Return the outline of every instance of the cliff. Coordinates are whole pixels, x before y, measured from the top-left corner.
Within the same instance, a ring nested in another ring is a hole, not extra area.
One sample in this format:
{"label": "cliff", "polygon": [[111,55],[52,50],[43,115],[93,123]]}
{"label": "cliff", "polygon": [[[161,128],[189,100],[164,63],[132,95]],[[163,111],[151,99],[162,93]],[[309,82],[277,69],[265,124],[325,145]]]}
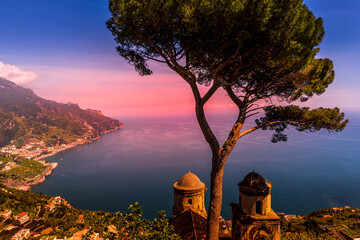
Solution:
{"label": "cliff", "polygon": [[115,130],[123,126],[119,120],[104,116],[100,111],[88,109],[86,110],[80,108],[77,104],[67,103],[66,104],[44,99],[38,96],[30,89],[19,86],[12,82],[0,77],[0,147],[5,146],[15,139],[20,144],[29,140],[29,139],[43,141],[50,146],[57,144],[68,143],[80,138],[96,138],[100,134]]}

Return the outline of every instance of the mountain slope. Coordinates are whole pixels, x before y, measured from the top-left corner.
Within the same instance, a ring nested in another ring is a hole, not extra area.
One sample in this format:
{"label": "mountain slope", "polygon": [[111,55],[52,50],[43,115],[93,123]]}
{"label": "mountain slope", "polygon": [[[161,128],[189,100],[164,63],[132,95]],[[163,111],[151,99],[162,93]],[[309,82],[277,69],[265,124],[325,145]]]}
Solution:
{"label": "mountain slope", "polygon": [[36,95],[32,90],[19,86],[12,82],[0,77],[0,147],[5,146],[15,139],[20,144],[30,140],[28,139],[43,141],[49,145],[56,143],[68,143],[78,138],[92,138],[96,137],[100,134],[122,127],[122,123],[115,119],[104,116],[100,111],[88,109],[86,110],[81,109],[77,104],[68,103],[66,104],[44,99]]}

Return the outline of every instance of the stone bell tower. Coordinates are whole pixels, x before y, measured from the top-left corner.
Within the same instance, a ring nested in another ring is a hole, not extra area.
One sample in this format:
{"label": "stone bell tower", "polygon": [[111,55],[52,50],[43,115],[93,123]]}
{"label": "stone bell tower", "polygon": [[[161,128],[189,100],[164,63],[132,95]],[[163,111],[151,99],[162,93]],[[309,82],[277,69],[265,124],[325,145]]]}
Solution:
{"label": "stone bell tower", "polygon": [[204,183],[200,181],[200,179],[193,173],[189,172],[184,175],[178,182],[174,183],[174,199],[173,214],[173,218],[185,211],[190,209],[193,211],[206,218],[207,216],[204,201],[204,194],[207,189],[206,188]]}
{"label": "stone bell tower", "polygon": [[268,182],[260,175],[254,171],[245,176],[244,180],[238,184],[239,188],[239,204],[233,204],[232,209],[232,240],[258,240],[270,238],[274,240],[278,240],[281,238],[280,227],[280,219],[277,215],[271,208],[271,191],[272,185]]}

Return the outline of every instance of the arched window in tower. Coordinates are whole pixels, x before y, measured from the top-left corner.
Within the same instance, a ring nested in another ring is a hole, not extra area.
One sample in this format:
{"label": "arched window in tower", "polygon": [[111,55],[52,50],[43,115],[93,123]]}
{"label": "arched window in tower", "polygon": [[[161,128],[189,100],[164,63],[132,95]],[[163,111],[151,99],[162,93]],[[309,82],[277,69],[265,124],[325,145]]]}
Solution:
{"label": "arched window in tower", "polygon": [[262,214],[262,201],[257,201],[256,204],[256,214]]}
{"label": "arched window in tower", "polygon": [[200,179],[194,174],[189,172],[184,175],[178,182],[174,183],[174,199],[173,216],[175,217],[183,213],[182,212],[190,209],[197,212],[197,213],[206,218],[207,218],[207,215],[204,202],[204,195],[206,188],[204,183],[200,181]]}

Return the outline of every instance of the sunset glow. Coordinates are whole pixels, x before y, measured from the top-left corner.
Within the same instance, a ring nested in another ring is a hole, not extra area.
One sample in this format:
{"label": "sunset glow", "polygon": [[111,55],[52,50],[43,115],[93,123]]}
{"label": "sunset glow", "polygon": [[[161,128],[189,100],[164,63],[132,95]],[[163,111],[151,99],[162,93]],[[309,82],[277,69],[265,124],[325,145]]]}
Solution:
{"label": "sunset glow", "polygon": [[[2,36],[0,40],[0,76],[7,78],[34,90],[39,96],[57,101],[78,103],[82,108],[90,108],[102,110],[106,114],[113,116],[152,115],[167,115],[190,114],[194,112],[193,98],[189,86],[176,74],[172,72],[165,66],[151,63],[151,67],[154,71],[154,75],[143,77],[138,75],[133,68],[116,53],[112,34],[105,28],[105,22],[109,17],[106,1],[66,1],[56,2],[41,0],[30,4],[27,0],[17,1],[4,0],[0,9]],[[360,97],[357,93],[360,89],[360,82],[358,81],[360,61],[358,56],[360,51],[360,31],[356,24],[360,22],[360,2],[353,0],[344,2],[322,0],[318,1],[305,1],[313,12],[324,19],[326,35],[321,47],[320,57],[331,58],[334,62],[336,76],[335,81],[321,97],[315,97],[305,104],[314,107],[322,106],[329,107],[337,106],[345,110],[359,110]],[[233,111],[233,105],[224,92],[220,90],[213,99],[207,105],[207,110],[211,112],[220,110],[224,112]],[[26,25],[13,19],[27,21]]]}

